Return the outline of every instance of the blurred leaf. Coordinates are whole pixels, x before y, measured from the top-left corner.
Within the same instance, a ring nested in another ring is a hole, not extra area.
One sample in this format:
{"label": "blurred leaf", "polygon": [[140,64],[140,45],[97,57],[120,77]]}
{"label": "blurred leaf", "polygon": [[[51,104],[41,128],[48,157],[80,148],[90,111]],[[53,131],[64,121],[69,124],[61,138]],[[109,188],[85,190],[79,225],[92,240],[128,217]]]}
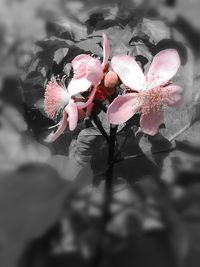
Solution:
{"label": "blurred leaf", "polygon": [[[27,130],[27,125],[24,119],[23,114],[19,112],[16,108],[11,106],[12,105],[5,105],[1,108],[3,108],[2,114],[0,116],[0,123],[2,128],[8,128],[6,129],[9,133],[9,131],[15,131],[18,133],[20,133]],[[3,130],[5,129],[0,129]]]}
{"label": "blurred leaf", "polygon": [[143,134],[139,139],[139,145],[142,151],[149,160],[151,161],[156,165],[160,167],[162,167],[162,164],[165,158],[171,151],[175,149],[175,144],[173,144],[164,137],[159,133],[157,135],[153,136],[146,136]]}
{"label": "blurred leaf", "polygon": [[78,163],[82,165],[82,164],[85,165],[85,163],[90,162],[93,157],[96,157],[99,152],[99,147],[101,143],[101,147],[102,149],[102,144],[104,141],[104,139],[99,131],[95,127],[91,127],[85,129],[80,132],[77,139],[73,149],[71,150],[71,154],[74,155]]}
{"label": "blurred leaf", "polygon": [[183,185],[187,185],[194,182],[199,180],[199,176],[200,170],[199,166],[200,162],[199,158],[200,144],[199,137],[200,125],[200,121],[196,121],[193,125],[190,125],[183,130],[185,131],[180,132],[178,136],[176,136],[176,150],[170,153],[166,158],[163,165],[162,178],[168,183],[173,184],[178,182]]}
{"label": "blurred leaf", "polygon": [[75,190],[78,191],[78,188],[81,189],[90,184],[92,184],[93,173],[91,167],[89,163],[86,163],[84,166],[79,164],[73,156],[69,157],[68,157],[61,155],[53,155],[50,160],[49,162],[58,172],[62,178],[68,181],[73,181],[73,183],[71,186],[71,191]]}
{"label": "blurred leaf", "polygon": [[108,36],[111,49],[110,54],[110,58],[115,55],[118,54],[123,53],[127,54],[127,52],[132,48],[129,46],[129,42],[132,37],[132,29],[128,25],[124,27],[123,27],[120,25],[116,25],[103,30],[98,30],[92,33],[92,34],[88,36],[95,37],[99,36],[101,39],[99,42],[102,42],[102,35],[103,32]]}
{"label": "blurred leaf", "polygon": [[98,23],[102,21],[104,21],[104,14],[101,12],[96,12],[98,13],[93,13],[90,15],[88,21],[87,19],[85,23],[87,26],[87,30],[88,34],[90,34],[95,30]]}
{"label": "blurred leaf", "polygon": [[44,98],[42,98],[37,101],[36,102],[34,105],[34,108],[40,111],[44,117],[47,117],[47,115],[45,111],[44,110]]}
{"label": "blurred leaf", "polygon": [[60,219],[61,214],[67,190],[66,184],[60,179],[56,171],[46,164],[30,164],[22,166],[16,171],[12,171],[2,174],[1,173],[0,200],[0,211],[2,215],[0,221],[1,248],[0,253],[0,260],[3,265],[9,267],[16,266],[26,247],[28,242],[41,236]]}
{"label": "blurred leaf", "polygon": [[69,48],[60,48],[57,50],[56,51],[54,55],[53,61],[54,61],[58,64],[60,64],[63,59],[67,54],[69,50]]}
{"label": "blurred leaf", "polygon": [[113,200],[111,205],[112,219],[109,225],[109,231],[116,235],[124,237],[141,235],[144,233],[155,231],[161,231],[165,229],[167,222],[163,220],[162,213],[165,208],[165,202],[163,201],[164,195],[161,193],[162,189],[159,184],[158,185],[149,173],[149,176],[145,176],[141,177],[137,182],[131,184],[126,182],[126,178],[120,180],[119,178],[115,179],[113,187],[114,195]]}
{"label": "blurred leaf", "polygon": [[152,20],[144,18],[142,23],[141,26],[141,30],[138,36],[145,34],[148,36],[149,36],[149,41],[155,44],[156,43],[157,43],[163,39],[168,38],[170,38],[170,30],[163,21],[159,20]]}
{"label": "blurred leaf", "polygon": [[79,48],[87,52],[87,53],[90,52],[96,55],[102,55],[103,51],[100,45],[98,45],[102,43],[102,37],[100,34],[99,36],[95,36],[91,38],[91,37],[84,40],[78,41],[80,42],[76,42],[75,45]]}
{"label": "blurred leaf", "polygon": [[54,28],[56,25],[55,34],[52,35],[54,35],[60,38],[61,38],[74,41],[78,41],[84,38],[86,38],[87,34],[87,30],[86,26],[81,23],[77,22],[77,17],[75,20],[68,17],[68,19],[60,22],[55,25],[55,22],[54,24]]}
{"label": "blurred leaf", "polygon": [[40,62],[39,63],[41,67],[45,66],[48,70],[52,70],[53,66],[55,63],[55,62],[59,65],[66,55],[66,53],[71,46],[72,44],[72,42],[68,41],[63,40],[65,39],[54,38],[56,37],[51,37],[51,38],[47,40],[35,42],[37,43],[35,44],[39,46],[44,50],[37,52],[36,56],[40,59]]}
{"label": "blurred leaf", "polygon": [[27,105],[32,108],[34,108],[35,103],[39,100],[44,97],[44,89],[45,79],[41,73],[37,71],[33,71],[29,73],[26,78],[22,83],[23,94]]}
{"label": "blurred leaf", "polygon": [[40,47],[44,50],[47,51],[47,50],[51,50],[52,53],[53,49],[55,52],[57,49],[64,48],[68,48],[69,44],[73,44],[72,43],[71,41],[67,41],[60,38],[52,37],[51,38],[44,40],[40,40],[36,42],[36,45]]}
{"label": "blurred leaf", "polygon": [[[198,120],[200,119],[200,89],[199,91],[200,85],[200,75],[199,77],[198,73],[194,73],[196,74],[196,77],[194,79],[193,90],[192,99],[193,103],[191,115],[191,123],[193,123]],[[196,64],[196,68],[195,72],[199,71],[198,70],[199,68],[199,64]]]}
{"label": "blurred leaf", "polygon": [[73,34],[71,33],[69,28],[67,27],[66,27],[60,23],[52,21],[47,21],[46,23],[46,27],[47,35],[48,37],[55,36],[55,37],[64,39],[73,41]]}
{"label": "blurred leaf", "polygon": [[36,141],[26,134],[27,126],[22,115],[14,108],[7,106],[3,106],[1,111],[0,118],[1,125],[0,130],[0,137],[1,135],[0,142],[0,170],[3,171],[14,170],[22,164],[33,162],[47,162],[51,155],[50,150]]}

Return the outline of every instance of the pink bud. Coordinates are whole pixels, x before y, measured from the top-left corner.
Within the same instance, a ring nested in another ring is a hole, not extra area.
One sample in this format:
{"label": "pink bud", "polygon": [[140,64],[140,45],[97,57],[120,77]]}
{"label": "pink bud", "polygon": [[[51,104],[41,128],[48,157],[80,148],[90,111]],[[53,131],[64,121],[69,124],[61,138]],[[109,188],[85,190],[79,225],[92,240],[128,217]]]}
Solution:
{"label": "pink bud", "polygon": [[113,88],[117,85],[119,80],[117,74],[115,72],[111,71],[110,71],[105,75],[104,82],[105,87]]}

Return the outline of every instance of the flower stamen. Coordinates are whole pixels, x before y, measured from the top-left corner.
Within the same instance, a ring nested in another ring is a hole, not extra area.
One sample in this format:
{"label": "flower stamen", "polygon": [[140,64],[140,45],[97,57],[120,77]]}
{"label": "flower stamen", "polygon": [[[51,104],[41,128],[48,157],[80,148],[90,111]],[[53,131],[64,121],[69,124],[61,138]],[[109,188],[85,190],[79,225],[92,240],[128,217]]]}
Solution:
{"label": "flower stamen", "polygon": [[152,112],[158,112],[162,110],[166,103],[169,96],[169,91],[162,87],[158,87],[160,88],[155,88],[151,89],[147,92],[143,93],[141,93],[141,101],[143,101],[142,107],[141,110],[142,114],[147,115],[151,113]]}
{"label": "flower stamen", "polygon": [[68,92],[64,86],[65,85],[60,84],[55,80],[54,80],[47,83],[45,92],[44,101],[44,109],[47,114],[49,118],[54,118],[58,111],[66,105],[68,104],[69,100],[69,96]]}

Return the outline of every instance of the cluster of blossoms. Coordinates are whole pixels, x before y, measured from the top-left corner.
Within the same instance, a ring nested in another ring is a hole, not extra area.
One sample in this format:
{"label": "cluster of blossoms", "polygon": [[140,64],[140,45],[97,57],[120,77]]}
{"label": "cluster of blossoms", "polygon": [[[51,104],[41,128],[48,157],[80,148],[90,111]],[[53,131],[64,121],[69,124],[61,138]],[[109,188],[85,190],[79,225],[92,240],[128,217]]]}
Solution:
{"label": "cluster of blossoms", "polygon": [[[108,63],[110,48],[107,36],[103,33],[103,62],[101,63],[99,59],[86,54],[82,54],[77,56],[73,59],[72,64],[74,75],[66,89],[63,82],[52,81],[48,83],[46,87],[44,105],[46,113],[50,118],[54,118],[59,111],[63,109],[63,115],[57,131],[53,134],[49,140],[51,142],[58,138],[68,125],[71,132],[76,128],[78,120],[87,114],[87,110],[91,110],[94,104],[93,101],[96,98],[102,101],[108,96],[113,94],[117,85],[121,83],[124,85],[124,92],[113,100],[108,107],[107,112],[107,118],[109,123],[117,125],[125,122],[130,119],[133,115],[137,113],[141,114],[140,119],[140,127],[143,132],[150,135],[155,135],[158,131],[160,126],[163,122],[163,107],[167,106],[174,107],[178,106],[181,102],[183,94],[183,90],[178,86],[172,84],[171,80],[176,73],[180,65],[180,58],[178,52],[173,49],[167,49],[160,52],[155,56],[146,75],[145,76],[141,68],[134,58],[127,55],[120,55],[114,56],[111,60],[111,71]],[[86,98],[80,97],[80,94],[87,91],[90,97]]]}

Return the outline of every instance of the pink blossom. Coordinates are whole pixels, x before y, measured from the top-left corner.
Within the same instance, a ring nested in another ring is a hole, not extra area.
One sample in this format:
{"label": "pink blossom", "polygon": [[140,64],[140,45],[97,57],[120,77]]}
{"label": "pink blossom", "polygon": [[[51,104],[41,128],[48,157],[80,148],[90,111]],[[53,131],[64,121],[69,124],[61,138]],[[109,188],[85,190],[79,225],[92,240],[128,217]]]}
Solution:
{"label": "pink blossom", "polygon": [[107,37],[103,32],[103,62],[101,63],[99,59],[91,56],[87,54],[81,54],[77,56],[73,59],[72,64],[74,72],[74,75],[68,86],[68,90],[71,95],[75,95],[82,92],[87,91],[92,85],[96,86],[100,83],[104,76],[104,70],[106,65],[108,61],[110,51],[109,42]]}
{"label": "pink blossom", "polygon": [[165,106],[175,107],[179,105],[181,102],[183,94],[183,90],[178,86],[172,84],[170,80],[174,77],[180,65],[180,58],[178,52],[173,49],[167,49],[160,52],[154,57],[148,72],[145,76],[134,58],[126,55],[119,55],[112,58],[111,65],[114,71],[119,77],[124,85],[128,88],[130,93],[126,93],[117,97],[110,105],[107,112],[108,121],[113,124],[120,124],[125,122],[131,118],[135,113],[141,113],[140,124],[141,129],[145,134],[154,135],[158,132],[160,126],[163,122],[163,110]]}
{"label": "pink blossom", "polygon": [[68,92],[60,82],[60,84],[55,80],[51,80],[53,81],[48,82],[46,86],[45,92],[44,103],[44,109],[48,116],[48,117],[53,119],[56,115],[59,110],[63,108],[67,103],[68,105],[69,99],[70,97]]}
{"label": "pink blossom", "polygon": [[[60,110],[63,110],[63,115],[58,127],[57,131],[49,136],[47,140],[48,142],[52,142],[56,140],[63,132],[69,124],[69,130],[73,131],[76,127],[79,118],[78,111],[79,110],[86,108],[91,105],[93,100],[99,84],[104,76],[104,70],[108,61],[110,49],[108,40],[106,35],[103,33],[103,60],[102,65],[98,58],[93,58],[92,56],[85,54],[78,55],[72,62],[73,70],[74,68],[74,76],[71,80],[67,88],[61,80],[59,83],[55,80],[48,83],[46,87],[45,93],[44,106],[45,111],[50,118],[54,118]],[[89,90],[92,87],[88,100],[85,103],[84,100],[80,104],[76,95],[82,92]]]}
{"label": "pink blossom", "polygon": [[49,136],[48,137],[46,141],[49,142],[54,142],[63,132],[68,125],[69,125],[69,130],[73,131],[76,128],[79,117],[78,116],[78,111],[79,109],[83,109],[90,105],[94,97],[94,95],[96,91],[96,89],[94,89],[89,98],[86,102],[78,103],[78,98],[77,100],[74,96],[73,99],[62,81],[58,83],[56,80],[52,80],[47,84],[45,92],[44,105],[44,109],[48,116],[48,117],[53,118],[52,119],[56,117],[57,113],[61,110],[63,110],[63,113],[61,121],[59,122],[57,131]]}

